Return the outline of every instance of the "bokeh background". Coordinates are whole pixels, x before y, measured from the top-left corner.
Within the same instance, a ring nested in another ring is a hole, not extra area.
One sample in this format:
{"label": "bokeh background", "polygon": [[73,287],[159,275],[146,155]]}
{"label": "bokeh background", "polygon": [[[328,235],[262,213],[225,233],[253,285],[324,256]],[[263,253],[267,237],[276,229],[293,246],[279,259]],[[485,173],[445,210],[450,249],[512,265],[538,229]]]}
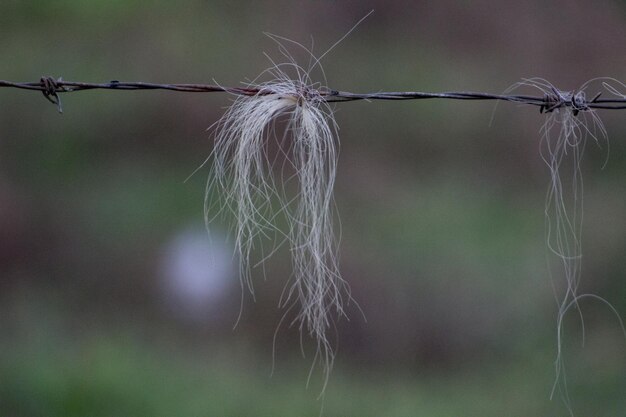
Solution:
{"label": "bokeh background", "polygon": [[[297,330],[280,328],[273,350],[273,336],[283,312],[276,305],[290,272],[288,253],[280,252],[267,263],[265,273],[255,270],[257,301],[242,297],[236,270],[232,265],[228,217],[212,225],[213,240],[208,239],[202,218],[207,166],[185,180],[210,154],[213,142],[206,128],[218,119],[232,98],[224,94],[94,91],[63,95],[63,116],[38,93],[4,89],[0,93],[0,415],[19,416],[319,416],[391,416],[566,416],[569,411],[558,396],[550,400],[556,350],[556,306],[546,258],[543,209],[549,174],[539,156],[539,130],[545,118],[536,109],[501,103],[490,126],[493,102],[350,102],[336,106],[342,146],[335,194],[342,221],[341,268],[364,315],[352,304],[349,319],[337,322],[337,359],[325,396],[318,400],[321,372],[314,370],[307,389],[311,355],[302,358]],[[268,31],[315,47],[321,54],[372,8],[376,12],[322,60],[330,87],[349,91],[406,90],[473,90],[499,93],[523,77],[543,76],[562,89],[573,89],[597,75],[626,80],[626,2],[622,1],[293,1],[259,2],[189,0],[185,1],[3,0],[0,16],[0,79],[31,82],[46,74],[78,81],[218,82],[229,86],[255,77],[269,65],[262,52],[279,57],[275,44],[262,33]],[[607,146],[588,145],[584,161],[585,193],[584,253],[581,291],[597,293],[626,314],[626,122],[622,113],[601,112],[610,136],[610,154],[604,170]],[[615,416],[626,414],[626,345],[616,317],[601,303],[584,302],[585,339],[576,313],[567,317],[563,345],[572,407],[576,415]]]}

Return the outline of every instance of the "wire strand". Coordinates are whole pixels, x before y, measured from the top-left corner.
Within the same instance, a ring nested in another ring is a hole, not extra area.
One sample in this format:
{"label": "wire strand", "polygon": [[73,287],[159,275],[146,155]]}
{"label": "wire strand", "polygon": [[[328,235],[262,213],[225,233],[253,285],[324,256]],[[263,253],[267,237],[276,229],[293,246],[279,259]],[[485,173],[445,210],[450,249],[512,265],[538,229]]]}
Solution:
{"label": "wire strand", "polygon": [[[430,92],[390,92],[358,93],[322,88],[315,92],[327,102],[342,102],[366,100],[410,100],[433,99],[470,100],[493,100],[513,102],[540,107],[541,112],[550,112],[563,107],[570,107],[577,111],[593,109],[622,110],[626,109],[626,98],[601,99],[599,94],[591,99],[581,98],[579,94],[552,94],[541,96],[493,94],[489,93],[468,91]],[[43,77],[37,82],[15,82],[0,80],[0,87],[39,91],[62,111],[59,94],[88,90],[98,90],[102,89],[131,91],[142,90],[163,90],[200,93],[221,92],[248,96],[272,94],[271,89],[262,88],[225,87],[220,85],[204,84],[162,84],[143,82],[123,82],[115,80],[102,83],[97,83],[66,81],[49,77]]]}

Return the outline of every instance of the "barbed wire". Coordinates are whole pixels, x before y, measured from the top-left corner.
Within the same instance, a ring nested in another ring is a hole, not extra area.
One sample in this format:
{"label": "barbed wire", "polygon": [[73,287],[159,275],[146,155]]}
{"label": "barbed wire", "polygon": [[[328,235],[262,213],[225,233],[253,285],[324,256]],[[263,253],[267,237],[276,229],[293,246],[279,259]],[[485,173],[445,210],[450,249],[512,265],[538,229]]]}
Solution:
{"label": "barbed wire", "polygon": [[[626,109],[626,97],[620,98],[601,99],[599,93],[591,99],[587,99],[583,91],[565,92],[555,89],[550,93],[543,96],[496,94],[466,91],[428,92],[390,92],[356,93],[325,88],[314,89],[306,86],[304,88],[327,102],[343,102],[365,100],[409,100],[432,99],[473,100],[495,100],[512,102],[540,107],[540,112],[551,112],[559,108],[570,107],[576,115],[579,111],[595,109],[620,110]],[[210,84],[162,84],[143,82],[123,82],[115,80],[102,83],[76,82],[48,77],[42,77],[38,82],[15,82],[0,80],[0,87],[12,88],[39,91],[62,112],[61,101],[58,94],[99,89],[133,91],[140,90],[163,90],[198,93],[221,92],[250,96],[274,94],[270,87],[227,87]]]}

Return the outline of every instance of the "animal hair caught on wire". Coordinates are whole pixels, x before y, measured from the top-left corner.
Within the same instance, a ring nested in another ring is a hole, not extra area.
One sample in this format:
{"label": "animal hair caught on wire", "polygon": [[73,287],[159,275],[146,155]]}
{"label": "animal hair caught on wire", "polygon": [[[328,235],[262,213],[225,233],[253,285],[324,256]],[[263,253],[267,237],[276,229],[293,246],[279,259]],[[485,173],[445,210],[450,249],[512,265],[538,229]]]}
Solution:
{"label": "animal hair caught on wire", "polygon": [[[320,57],[315,56],[311,48],[277,35],[265,34],[276,43],[285,63],[277,63],[265,53],[272,66],[246,85],[246,89],[256,89],[260,93],[252,96],[238,95],[222,117],[214,126],[215,142],[212,174],[208,183],[205,210],[207,221],[212,208],[208,197],[215,188],[225,197],[221,209],[234,214],[234,242],[240,267],[241,282],[254,296],[254,288],[251,273],[253,252],[256,246],[261,247],[268,236],[280,236],[279,241],[288,245],[292,260],[292,276],[284,288],[279,304],[286,311],[280,325],[286,320],[299,327],[301,334],[308,334],[314,341],[316,349],[311,372],[317,363],[323,368],[323,394],[334,360],[334,348],[328,333],[334,326],[334,316],[345,316],[344,303],[351,299],[349,286],[340,276],[338,254],[339,228],[333,193],[339,149],[338,130],[331,106],[324,98],[325,87],[312,81],[311,74],[317,67],[325,83],[327,79],[319,61],[357,26],[366,16]],[[305,69],[296,62],[285,44],[294,45],[309,56],[309,65]],[[275,177],[278,156],[270,157],[267,152],[269,140],[274,140],[279,150],[276,154],[283,158],[278,181]],[[278,248],[274,246],[268,255],[262,253],[256,265],[261,264]],[[277,224],[278,216],[286,220],[287,226],[282,230]],[[287,187],[294,180],[297,184],[295,195]],[[283,133],[279,134],[276,128],[278,121],[284,125]],[[286,318],[291,311],[298,311],[292,319]],[[269,81],[258,81],[266,77]]]}
{"label": "animal hair caught on wire", "polygon": [[[573,411],[568,391],[562,347],[565,315],[572,309],[576,309],[580,320],[584,344],[585,331],[584,320],[580,304],[584,300],[594,300],[605,304],[616,317],[626,338],[626,329],[618,312],[607,300],[597,295],[579,292],[582,265],[583,189],[583,179],[581,164],[585,147],[590,138],[598,146],[606,148],[606,163],[609,153],[608,133],[596,110],[587,106],[586,89],[594,82],[600,81],[607,92],[618,97],[623,96],[613,85],[614,83],[624,87],[623,83],[611,78],[598,78],[587,81],[573,92],[559,90],[550,82],[541,78],[529,78],[514,84],[506,93],[522,87],[529,87],[540,91],[546,96],[546,104],[539,109],[543,113],[549,113],[540,131],[541,138],[540,155],[549,171],[550,179],[545,202],[546,241],[548,263],[551,264],[551,258],[556,258],[565,279],[564,285],[556,282],[549,267],[555,299],[558,306],[556,335],[555,379],[552,390],[551,397],[558,391],[572,416]],[[591,102],[595,102],[601,94],[597,94]],[[571,103],[567,107],[562,103]]]}

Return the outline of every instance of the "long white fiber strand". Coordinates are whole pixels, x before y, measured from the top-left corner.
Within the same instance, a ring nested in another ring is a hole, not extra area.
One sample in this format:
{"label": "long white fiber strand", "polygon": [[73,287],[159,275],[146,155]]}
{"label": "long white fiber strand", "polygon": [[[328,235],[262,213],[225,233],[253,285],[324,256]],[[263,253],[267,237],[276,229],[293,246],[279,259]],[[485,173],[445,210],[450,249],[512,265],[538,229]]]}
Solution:
{"label": "long white fiber strand", "polygon": [[[323,367],[325,388],[333,363],[334,353],[328,334],[334,323],[331,312],[344,316],[343,301],[350,291],[338,272],[338,240],[333,223],[335,212],[333,192],[338,154],[338,136],[332,110],[319,93],[321,87],[311,84],[308,71],[299,67],[280,44],[281,50],[290,62],[276,65],[263,73],[272,75],[272,81],[248,84],[261,90],[255,96],[238,96],[215,126],[215,144],[213,152],[213,173],[208,185],[205,208],[208,221],[212,203],[209,199],[209,192],[214,189],[222,194],[223,201],[221,209],[234,213],[234,244],[240,267],[242,287],[246,287],[255,295],[251,274],[253,249],[264,240],[278,236],[289,246],[293,267],[291,280],[285,287],[279,305],[288,311],[299,311],[291,324],[297,324],[301,332],[313,338],[317,347],[314,361]],[[285,157],[281,178],[276,179],[272,172],[277,158],[269,156],[267,151],[268,139],[277,139],[280,153]],[[286,118],[286,127],[283,136],[276,135],[275,122]],[[297,182],[297,195],[289,195],[286,185],[291,179]],[[287,220],[287,230],[281,230],[276,223],[278,216]],[[288,70],[296,73],[295,80],[286,75]],[[320,65],[316,59],[311,66]],[[285,171],[294,171],[290,177]],[[262,255],[259,264],[267,258]]]}
{"label": "long white fiber strand", "polygon": [[545,202],[546,238],[547,248],[559,261],[565,280],[565,287],[561,288],[553,281],[553,287],[558,307],[557,320],[557,349],[555,361],[555,380],[550,398],[559,391],[568,410],[573,415],[570,399],[568,393],[562,348],[563,322],[568,311],[573,308],[577,310],[580,318],[584,340],[584,322],[579,303],[583,298],[591,298],[605,303],[616,314],[621,326],[621,320],[613,307],[605,299],[593,294],[579,294],[581,274],[582,248],[581,241],[583,218],[583,178],[581,170],[581,163],[586,143],[590,138],[599,145],[606,144],[608,150],[608,136],[603,123],[595,111],[582,105],[585,101],[585,89],[592,80],[586,83],[574,92],[560,91],[547,81],[540,78],[530,78],[518,83],[513,87],[526,86],[536,88],[556,102],[569,102],[580,103],[582,107],[566,106],[558,106],[550,111],[541,129],[541,157],[550,171],[550,181]]}
{"label": "long white fiber strand", "polygon": [[[292,310],[298,311],[290,325],[297,324],[301,335],[308,334],[315,342],[316,349],[309,380],[316,365],[320,365],[324,374],[321,395],[325,392],[334,360],[334,349],[328,333],[334,326],[334,317],[344,317],[344,300],[351,300],[349,285],[341,277],[338,264],[339,225],[334,226],[335,208],[333,193],[338,157],[338,128],[331,108],[320,92],[327,88],[312,82],[310,75],[316,67],[326,83],[326,77],[320,61],[371,14],[373,10],[362,18],[324,53],[316,57],[311,49],[286,38],[266,33],[277,45],[286,62],[277,64],[266,54],[272,65],[247,86],[260,89],[255,96],[239,96],[215,125],[215,146],[213,152],[213,173],[208,182],[205,203],[205,221],[209,224],[213,204],[210,200],[211,191],[216,190],[224,197],[220,212],[228,211],[234,214],[235,253],[239,261],[242,288],[247,287],[254,298],[254,289],[251,274],[251,258],[256,242],[262,247],[262,238],[280,237],[280,245],[287,242],[291,254],[293,269],[291,279],[285,286],[279,302],[285,313],[275,333]],[[267,138],[277,138],[279,151],[285,159],[281,170],[280,189],[272,173],[277,157],[270,158],[267,151]],[[299,66],[286,47],[286,43],[293,45],[305,52],[309,59],[308,69]],[[297,182],[297,195],[290,196],[286,186],[294,177],[285,175],[285,171],[293,171]],[[288,126],[281,138],[276,135],[275,122],[284,115]],[[288,224],[286,232],[277,226],[278,217],[284,217]],[[266,75],[270,75],[271,81],[260,83],[255,81]],[[262,253],[259,265],[273,254],[274,249],[266,256]]]}

